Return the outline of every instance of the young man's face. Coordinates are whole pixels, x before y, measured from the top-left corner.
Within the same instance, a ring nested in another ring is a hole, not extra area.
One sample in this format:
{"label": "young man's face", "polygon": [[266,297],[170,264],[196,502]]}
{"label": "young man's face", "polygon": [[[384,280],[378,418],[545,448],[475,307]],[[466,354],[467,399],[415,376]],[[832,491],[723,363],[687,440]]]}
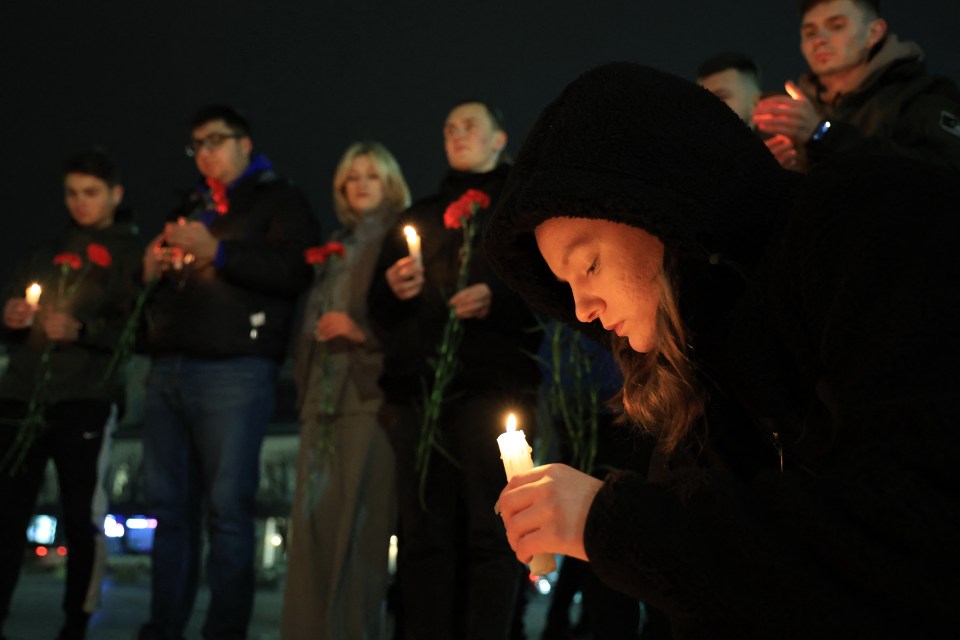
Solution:
{"label": "young man's face", "polygon": [[487,172],[495,168],[500,152],[507,141],[505,132],[495,129],[490,115],[484,105],[477,103],[467,103],[454,108],[447,117],[444,128],[445,149],[450,167],[456,170],[477,173]]}
{"label": "young man's face", "polygon": [[221,119],[210,121],[194,129],[192,133],[192,143],[197,168],[204,177],[212,178],[226,185],[241,176],[249,164],[252,147],[252,142],[249,137],[237,134]]}
{"label": "young man's face", "polygon": [[760,91],[756,83],[750,75],[733,68],[729,68],[699,79],[698,84],[710,91],[724,102],[744,121],[750,123],[754,107],[759,99]]}
{"label": "young man's face", "polygon": [[820,77],[846,72],[866,62],[869,50],[885,35],[886,23],[881,19],[870,19],[853,0],[831,0],[814,6],[803,17],[801,27],[801,49],[811,71]]}
{"label": "young man's face", "polygon": [[111,187],[104,180],[92,175],[81,173],[68,173],[64,179],[65,204],[73,220],[80,226],[97,229],[101,229],[111,226],[114,220],[116,210],[122,200],[123,190],[120,185]]}

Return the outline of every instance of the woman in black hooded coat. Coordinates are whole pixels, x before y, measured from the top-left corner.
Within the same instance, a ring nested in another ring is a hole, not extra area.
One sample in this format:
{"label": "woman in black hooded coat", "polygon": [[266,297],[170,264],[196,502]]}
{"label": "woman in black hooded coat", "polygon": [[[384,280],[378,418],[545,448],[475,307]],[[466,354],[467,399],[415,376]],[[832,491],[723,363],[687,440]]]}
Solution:
{"label": "woman in black hooded coat", "polygon": [[[525,143],[484,238],[487,254],[504,281],[540,310],[609,339],[627,380],[621,397],[627,419],[660,438],[648,479],[629,472],[611,473],[602,483],[562,465],[543,466],[511,480],[498,501],[511,544],[522,562],[539,552],[563,553],[589,560],[603,581],[668,613],[677,638],[931,637],[951,622],[960,596],[960,494],[953,456],[957,454],[960,341],[960,264],[953,258],[960,222],[948,172],[899,158],[849,156],[802,178],[782,170],[756,137],[717,98],[684,80],[638,65],[616,63],[585,73],[544,110]],[[638,311],[625,312],[624,301],[635,300]],[[623,285],[601,290],[602,279]]]}

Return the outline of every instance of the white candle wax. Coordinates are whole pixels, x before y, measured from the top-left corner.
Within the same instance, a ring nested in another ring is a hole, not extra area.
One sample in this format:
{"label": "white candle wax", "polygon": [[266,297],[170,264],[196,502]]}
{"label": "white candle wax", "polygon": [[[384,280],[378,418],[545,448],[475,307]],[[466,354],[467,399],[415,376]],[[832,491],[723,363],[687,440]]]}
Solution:
{"label": "white candle wax", "polygon": [[30,305],[32,312],[26,322],[27,326],[31,326],[33,323],[33,315],[37,311],[42,290],[41,286],[38,283],[34,282],[26,288],[25,295],[26,302]]}
{"label": "white candle wax", "polygon": [[410,256],[413,257],[418,264],[422,265],[421,240],[414,227],[407,225],[404,229]]}
{"label": "white candle wax", "polygon": [[25,297],[28,304],[36,311],[42,291],[41,286],[37,283],[33,283],[26,288]]}
{"label": "white candle wax", "polygon": [[[508,482],[515,474],[533,469],[532,449],[529,445],[522,430],[516,429],[516,419],[514,414],[509,414],[507,421],[507,430],[497,438],[506,475]],[[553,554],[547,553],[536,554],[530,561],[530,572],[535,575],[545,575],[557,569]]]}

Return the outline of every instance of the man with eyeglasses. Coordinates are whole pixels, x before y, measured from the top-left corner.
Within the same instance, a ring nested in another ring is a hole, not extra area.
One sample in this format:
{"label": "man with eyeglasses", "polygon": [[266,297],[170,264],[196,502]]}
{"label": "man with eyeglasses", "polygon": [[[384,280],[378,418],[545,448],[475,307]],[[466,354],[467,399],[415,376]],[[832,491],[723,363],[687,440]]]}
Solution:
{"label": "man with eyeglasses", "polygon": [[319,227],[302,192],[275,173],[269,160],[254,151],[248,122],[232,108],[216,104],[199,110],[192,120],[192,136],[186,151],[195,161],[202,178],[147,249],[143,260],[145,282],[154,286],[147,312],[146,346],[154,359],[147,387],[144,432],[144,465],[152,514],[157,520],[152,556],[152,597],[150,619],[140,630],[140,639],[183,637],[197,591],[203,522],[209,542],[206,572],[211,598],[203,629],[204,638],[246,638],[254,597],[254,551],[253,504],[257,487],[261,441],[274,409],[276,371],[286,352],[289,329],[298,295],[309,285],[312,275],[302,253],[319,239]]}

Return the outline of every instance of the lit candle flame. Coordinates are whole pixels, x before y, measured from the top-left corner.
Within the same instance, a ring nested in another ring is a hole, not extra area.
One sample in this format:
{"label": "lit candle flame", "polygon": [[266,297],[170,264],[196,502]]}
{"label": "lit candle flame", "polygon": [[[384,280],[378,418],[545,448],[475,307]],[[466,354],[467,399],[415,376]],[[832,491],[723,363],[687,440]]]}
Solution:
{"label": "lit candle flame", "polygon": [[785,89],[791,98],[795,100],[802,100],[802,93],[790,82],[785,83]]}
{"label": "lit candle flame", "polygon": [[417,235],[415,228],[409,225],[406,225],[403,230],[405,234],[408,239],[414,239]]}
{"label": "lit candle flame", "polygon": [[39,301],[42,291],[41,286],[35,282],[28,287],[26,291],[26,300],[32,307],[36,307]]}
{"label": "lit candle flame", "polygon": [[506,425],[506,432],[515,432],[517,424],[517,420],[515,414],[511,413],[507,416]]}

